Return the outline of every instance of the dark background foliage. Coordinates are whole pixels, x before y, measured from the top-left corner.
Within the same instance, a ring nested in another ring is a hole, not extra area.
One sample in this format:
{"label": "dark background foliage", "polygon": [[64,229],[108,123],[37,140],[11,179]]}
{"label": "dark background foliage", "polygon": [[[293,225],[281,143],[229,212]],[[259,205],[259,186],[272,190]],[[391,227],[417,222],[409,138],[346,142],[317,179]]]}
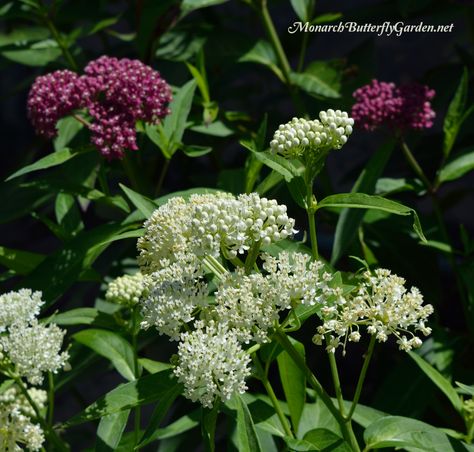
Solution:
{"label": "dark background foliage", "polygon": [[[267,143],[276,127],[300,112],[286,87],[269,68],[275,56],[269,55],[270,64],[259,64],[247,56],[258,39],[267,39],[261,20],[248,4],[234,0],[194,11],[181,18],[180,1],[48,1],[52,21],[61,33],[79,67],[104,54],[119,57],[138,58],[157,69],[172,86],[180,86],[191,77],[184,62],[197,63],[198,53],[204,56],[211,99],[220,107],[218,117],[226,136],[217,137],[187,129],[184,142],[212,146],[212,153],[193,159],[179,152],[172,160],[160,194],[196,187],[217,187],[237,193],[245,191],[243,167],[250,154],[238,142],[254,135],[264,117],[268,116]],[[324,108],[351,109],[353,90],[374,78],[399,83],[422,82],[437,90],[433,105],[437,115],[434,128],[407,137],[426,174],[433,179],[442,159],[442,134],[444,115],[458,85],[463,69],[474,70],[474,2],[422,0],[325,2],[316,3],[316,16],[337,24],[338,20],[362,23],[396,22],[438,24],[455,24],[450,34],[407,33],[400,36],[378,36],[368,33],[309,33],[304,67],[317,60],[324,80],[336,91],[337,96],[312,95],[300,90],[303,108],[313,118]],[[405,217],[378,217],[368,214],[364,227],[365,239],[376,255],[379,265],[390,268],[421,289],[427,301],[435,305],[434,335],[424,344],[423,355],[449,379],[473,382],[472,335],[474,324],[465,315],[452,269],[445,253],[422,245],[408,232],[410,225]],[[27,32],[44,25],[29,12],[28,2],[17,1],[1,5],[0,80],[2,153],[0,171],[2,179],[53,151],[53,144],[36,137],[26,115],[26,99],[30,85],[36,76],[69,66],[56,47],[51,55],[37,56]],[[389,413],[416,417],[448,428],[462,428],[445,400],[406,356],[396,352],[392,344],[375,356],[362,401]],[[34,183],[49,177],[65,183],[82,179],[76,163],[69,162],[65,168],[49,170],[1,187],[2,203],[0,208],[1,246],[51,255],[63,245],[60,239],[52,234],[45,219],[53,218],[53,201],[43,202],[44,190]],[[326,174],[316,186],[318,196],[349,191],[370,157],[389,139],[386,131],[370,133],[357,129],[344,149],[329,155]],[[439,197],[453,246],[458,250],[474,239],[473,193],[474,179],[473,172],[440,188]],[[60,416],[65,418],[80,409],[81,402],[90,402],[118,382],[112,372],[104,377],[102,366],[92,366],[86,380],[71,383],[69,395],[60,396]],[[289,1],[269,1],[268,5],[292,68],[297,69],[304,33],[288,34],[287,29],[297,18]],[[148,138],[141,133],[138,154],[130,157],[150,170],[139,184],[142,193],[152,198],[164,159]],[[397,192],[389,196],[419,210],[425,232],[431,239],[441,239],[429,199],[416,189]],[[93,266],[101,277],[121,273],[124,258],[135,258],[134,242],[111,246]],[[98,281],[72,285],[59,300],[57,307],[91,306],[102,293]],[[352,345],[342,367],[344,389],[351,394],[361,361],[362,347]],[[330,258],[337,215],[333,211],[318,218],[321,255]],[[98,205],[81,213],[86,230],[121,216],[110,206]],[[385,177],[414,179],[399,149],[395,149],[384,173]],[[459,155],[473,149],[474,114],[464,123],[452,154]],[[110,162],[108,173],[112,194],[122,194],[118,182],[128,183],[119,162]],[[337,267],[342,270],[355,270],[359,265],[346,256],[352,254],[361,255],[360,244],[356,239]],[[174,348],[163,340],[145,349],[165,361]],[[473,289],[472,251],[453,258],[463,267]],[[282,201],[295,205],[284,183],[266,193]],[[22,283],[22,276],[11,275],[4,267],[3,282],[5,291]],[[198,94],[191,113],[193,125],[202,125],[203,109]],[[26,30],[26,39],[4,45],[3,37],[18,30]],[[91,425],[89,438],[70,434],[80,449],[91,442],[95,431]],[[302,232],[306,227],[305,218],[296,207],[289,208]],[[299,335],[308,342],[316,326],[308,324]],[[317,351],[307,347],[315,368],[321,360]],[[327,368],[319,369],[328,383]],[[468,300],[473,310],[473,293]],[[467,105],[472,104],[472,88]]]}

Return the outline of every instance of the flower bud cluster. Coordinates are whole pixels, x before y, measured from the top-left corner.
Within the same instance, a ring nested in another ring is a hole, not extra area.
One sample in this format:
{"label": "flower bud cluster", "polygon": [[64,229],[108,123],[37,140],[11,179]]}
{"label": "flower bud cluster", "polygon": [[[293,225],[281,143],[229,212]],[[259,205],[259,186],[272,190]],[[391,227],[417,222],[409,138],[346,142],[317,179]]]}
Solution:
{"label": "flower bud cluster", "polygon": [[274,134],[273,138],[270,143],[270,148],[272,152],[280,154],[287,158],[293,159],[305,157],[306,153],[313,154],[319,151],[325,152],[334,149],[340,149],[347,141],[352,132],[353,128],[354,120],[348,116],[347,112],[330,109],[319,113],[319,119],[311,120],[307,120],[303,118],[293,118],[290,122],[280,125],[278,129]]}
{"label": "flower bud cluster", "polygon": [[352,116],[361,127],[367,130],[373,130],[383,125],[402,130],[413,129],[418,130],[432,127],[435,115],[430,102],[435,95],[435,91],[424,85],[412,84],[398,87],[393,83],[382,82],[374,79],[370,84],[360,87],[352,94],[357,101],[352,108]]}
{"label": "flower bud cluster", "polygon": [[[4,364],[14,366],[15,372],[27,379],[30,384],[37,385],[42,383],[44,372],[55,372],[66,366],[69,356],[67,352],[61,352],[63,339],[66,332],[54,324],[46,325],[38,322],[36,317],[39,312],[39,308],[43,303],[41,299],[41,293],[23,289],[22,290],[5,294],[0,297],[0,304],[10,301],[12,304],[4,312],[2,328],[6,333],[0,337],[0,359]],[[14,308],[18,308],[18,315],[14,317]],[[30,308],[31,312],[26,312],[26,308]]]}
{"label": "flower bud cluster", "polygon": [[[39,425],[33,422],[35,415],[34,411],[25,397],[17,386],[13,385],[4,391],[0,393],[0,450],[5,451],[15,451],[27,449],[31,451],[36,451],[40,450],[45,439],[43,430]],[[40,410],[44,409],[48,395],[45,391],[32,388],[28,390],[29,396]]]}
{"label": "flower bud cluster", "polygon": [[132,307],[138,303],[143,294],[145,287],[144,276],[139,272],[133,275],[124,275],[115,279],[108,284],[105,296],[106,300],[110,302]]}
{"label": "flower bud cluster", "polygon": [[58,71],[37,78],[30,91],[28,98],[28,115],[38,134],[51,138],[57,135],[56,124],[59,119],[78,109],[86,109],[93,119],[93,123],[89,127],[91,131],[91,141],[107,159],[122,158],[126,149],[137,150],[135,125],[138,120],[157,125],[169,112],[168,106],[171,100],[171,89],[157,71],[137,60],[122,59],[103,56],[91,62],[85,67],[85,74],[80,76],[70,71]]}
{"label": "flower bud cluster", "polygon": [[423,305],[423,297],[416,287],[406,290],[404,278],[391,274],[390,270],[384,269],[377,269],[373,275],[369,272],[364,273],[362,282],[354,294],[346,298],[341,296],[337,302],[322,309],[323,324],[318,328],[318,332],[312,340],[319,345],[326,339],[328,351],[334,352],[339,345],[345,346],[346,340],[357,342],[361,339],[360,328],[365,327],[370,335],[374,335],[379,342],[385,342],[391,333],[396,337],[400,350],[408,351],[421,345],[423,341],[411,331],[420,332],[425,336],[431,334],[431,329],[426,326],[427,318],[433,311],[432,304]]}

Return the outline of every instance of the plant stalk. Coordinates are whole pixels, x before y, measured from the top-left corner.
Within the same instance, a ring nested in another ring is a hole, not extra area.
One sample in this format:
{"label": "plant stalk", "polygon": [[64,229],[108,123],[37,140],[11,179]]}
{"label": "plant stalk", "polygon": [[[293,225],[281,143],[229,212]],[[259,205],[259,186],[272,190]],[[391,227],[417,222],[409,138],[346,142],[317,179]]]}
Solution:
{"label": "plant stalk", "polygon": [[375,344],[376,340],[376,336],[372,335],[370,340],[369,345],[359,377],[354,397],[349,411],[346,417],[349,421],[352,417],[357,405],[360,398],[361,393],[365,379],[368,367],[372,357]]}
{"label": "plant stalk", "polygon": [[319,257],[317,238],[316,226],[315,219],[314,199],[312,188],[312,181],[307,183],[307,195],[306,208],[308,219],[311,245],[312,255],[314,259],[318,259]]}
{"label": "plant stalk", "polygon": [[335,353],[329,352],[328,351],[328,355],[330,366],[332,378],[335,392],[339,408],[339,410],[343,417],[345,417],[344,401],[343,397],[342,392],[337,364],[335,356]]}

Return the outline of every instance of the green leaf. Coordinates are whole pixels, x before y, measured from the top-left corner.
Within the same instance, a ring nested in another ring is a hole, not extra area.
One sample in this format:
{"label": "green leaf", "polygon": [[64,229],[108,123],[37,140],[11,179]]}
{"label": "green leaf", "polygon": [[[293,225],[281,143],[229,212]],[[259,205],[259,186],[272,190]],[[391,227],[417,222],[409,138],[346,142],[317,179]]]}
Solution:
{"label": "green leaf", "polygon": [[53,140],[54,146],[54,150],[57,152],[65,149],[84,126],[78,121],[72,117],[66,117],[59,120],[56,126],[58,133],[57,137]]}
{"label": "green leaf", "polygon": [[423,422],[414,419],[397,416],[389,416],[380,419],[369,426],[364,433],[364,439],[366,443],[366,450],[391,447],[430,452],[451,452],[463,450],[463,446],[460,442],[448,437],[443,431]]}
{"label": "green leaf", "polygon": [[369,209],[373,209],[404,216],[409,215],[413,215],[414,220],[413,225],[414,230],[420,239],[424,242],[426,242],[418,216],[415,210],[400,203],[377,196],[374,196],[361,193],[347,193],[345,194],[338,194],[329,196],[325,198],[317,204],[317,209],[328,207],[343,207]]}
{"label": "green leaf", "polygon": [[126,379],[130,381],[135,379],[134,364],[134,354],[133,349],[129,342],[122,337],[115,333],[110,331],[97,329],[86,329],[74,334],[73,337],[76,341],[90,348],[100,355],[111,361],[118,372]]}
{"label": "green leaf", "polygon": [[238,62],[247,62],[260,64],[265,66],[271,70],[281,81],[285,80],[281,71],[278,66],[278,61],[275,53],[271,44],[267,41],[263,40],[259,40],[250,50],[239,58]]}
{"label": "green leaf", "polygon": [[202,134],[220,137],[227,137],[233,135],[234,131],[226,126],[222,121],[215,121],[209,124],[204,124],[196,125],[190,128],[193,132]]}
{"label": "green leaf", "polygon": [[136,407],[155,402],[164,398],[171,392],[176,390],[176,386],[180,386],[174,377],[172,371],[168,370],[145,376],[133,381],[118,386],[89,406],[82,412],[76,415],[64,424],[70,426],[76,425]]}
{"label": "green leaf", "polygon": [[469,386],[462,383],[455,381],[456,384],[464,394],[471,395],[473,398],[474,396],[474,385]]}
{"label": "green leaf", "polygon": [[266,193],[285,179],[284,178],[278,171],[272,170],[255,189],[255,192],[260,193],[258,194],[262,195]]}
{"label": "green leaf", "polygon": [[309,94],[318,98],[322,97],[329,98],[340,98],[341,78],[342,70],[338,67],[338,63],[321,61],[314,61],[306,68],[304,72],[299,73],[293,72],[290,75],[291,82]]}
{"label": "green leaf", "polygon": [[340,436],[329,430],[321,428],[317,428],[307,432],[302,439],[287,438],[286,436],[285,441],[292,451],[327,451],[336,452],[351,452],[352,450],[348,443],[343,440]]}
{"label": "green leaf", "polygon": [[466,68],[464,68],[458,87],[450,104],[444,121],[443,128],[444,133],[443,152],[445,158],[448,157],[456,140],[460,128],[462,123],[466,105],[468,92],[468,72]]}
{"label": "green leaf", "polygon": [[99,309],[88,307],[81,308],[77,308],[53,314],[47,321],[61,326],[74,325],[93,325],[112,328],[117,325],[112,316],[98,310]]}
{"label": "green leaf", "polygon": [[55,41],[47,38],[46,40],[37,42],[33,44],[28,48],[13,50],[5,50],[0,52],[0,55],[7,59],[23,65],[36,67],[37,66],[44,66],[56,60],[61,56],[62,52]]}
{"label": "green leaf", "polygon": [[28,274],[32,271],[44,260],[46,256],[36,253],[12,249],[0,246],[0,265],[12,270],[16,273],[22,275]]}
{"label": "green leaf", "polygon": [[32,27],[19,28],[15,28],[11,33],[7,34],[0,34],[0,47],[12,46],[23,46],[28,43],[31,42],[43,40],[49,37],[50,33],[46,27],[38,27],[30,26]]}
{"label": "green leaf", "polygon": [[300,176],[304,172],[304,168],[281,156],[270,152],[255,152],[252,148],[248,147],[247,143],[241,142],[242,146],[243,145],[252,151],[254,156],[265,165],[274,170],[283,176],[288,183],[296,176]]}
{"label": "green leaf", "polygon": [[255,429],[255,426],[247,405],[239,394],[235,396],[237,407],[237,426],[238,448],[239,452],[261,452],[261,448],[259,442]]}
{"label": "green leaf", "polygon": [[201,431],[205,450],[209,452],[215,452],[215,434],[217,418],[219,413],[219,403],[215,402],[211,410],[203,407],[201,411]]}
{"label": "green leaf", "polygon": [[78,154],[69,149],[63,149],[63,150],[52,153],[46,156],[32,164],[28,165],[17,171],[7,178],[6,181],[8,181],[23,175],[36,171],[45,169],[59,165],[71,159]]}
{"label": "green leaf", "polygon": [[128,421],[130,410],[126,410],[106,416],[101,419],[97,431],[97,437],[95,451],[98,452],[107,452],[115,450],[119,444]]}
{"label": "green leaf", "polygon": [[458,179],[474,169],[474,150],[461,155],[445,165],[440,171],[438,177],[439,182],[441,183]]}
{"label": "green leaf", "polygon": [[[178,144],[180,144],[185,130],[188,116],[191,109],[193,99],[196,87],[196,81],[193,79],[188,82],[180,88],[170,105],[171,114],[167,116],[163,122],[163,131],[168,140],[171,144],[172,148],[168,149],[170,156],[176,151]],[[173,146],[173,143],[176,147],[176,150]]]}
{"label": "green leaf", "polygon": [[331,13],[325,13],[317,16],[312,22],[312,24],[320,24],[333,22],[343,17],[342,13],[333,13],[329,12]]}
{"label": "green leaf", "polygon": [[448,380],[437,370],[433,367],[419,355],[413,352],[408,352],[409,355],[415,362],[420,368],[430,379],[446,396],[450,401],[454,408],[461,414],[462,408],[462,403],[456,391]]}
{"label": "green leaf", "polygon": [[291,0],[291,4],[294,10],[298,17],[302,22],[306,22],[310,21],[314,5],[314,0]]}
{"label": "green leaf", "polygon": [[160,372],[164,370],[172,368],[172,366],[170,363],[166,363],[146,358],[140,358],[138,361],[141,366],[150,373],[155,373]]}
{"label": "green leaf", "polygon": [[181,6],[182,16],[186,15],[195,10],[215,5],[218,5],[226,2],[229,0],[183,0]]}
{"label": "green leaf", "polygon": [[[363,211],[348,209],[341,211],[336,228],[331,258],[331,264],[334,265],[340,258],[354,240],[359,226],[362,221],[364,215]],[[361,172],[352,188],[351,192],[356,193],[360,192],[369,194],[373,194],[377,181],[383,172],[386,165],[395,146],[395,141],[391,140],[390,142],[378,149]]]}
{"label": "green leaf", "polygon": [[[284,351],[278,355],[277,360],[281,382],[287,403],[294,431],[297,433],[299,424],[305,403],[306,391],[306,377],[304,372],[296,366],[295,366],[293,361],[286,351]],[[304,358],[305,355],[305,350],[303,344],[295,340],[290,339],[293,345]]]}
{"label": "green leaf", "polygon": [[182,147],[182,151],[189,157],[193,158],[202,156],[208,154],[213,151],[212,147],[207,146],[193,145],[183,145]]}
{"label": "green leaf", "polygon": [[131,189],[120,183],[118,184],[122,190],[126,195],[135,207],[143,214],[145,218],[149,218],[158,207],[154,201],[139,193]]}
{"label": "green leaf", "polygon": [[163,429],[158,428],[161,423],[174,402],[181,392],[181,387],[177,385],[173,390],[168,392],[160,401],[155,408],[149,421],[146,429],[137,447],[139,449],[160,438],[163,433]]}

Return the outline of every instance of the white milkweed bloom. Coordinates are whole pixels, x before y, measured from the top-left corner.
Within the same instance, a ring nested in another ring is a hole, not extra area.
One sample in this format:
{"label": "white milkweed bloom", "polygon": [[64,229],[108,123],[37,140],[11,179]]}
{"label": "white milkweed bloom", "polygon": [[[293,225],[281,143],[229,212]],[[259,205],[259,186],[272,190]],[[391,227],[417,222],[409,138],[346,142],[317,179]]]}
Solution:
{"label": "white milkweed bloom", "polygon": [[41,307],[44,303],[41,298],[42,296],[41,292],[34,292],[29,289],[21,289],[18,291],[14,291],[1,295],[0,296],[0,333],[5,331],[11,324],[19,322],[27,323],[29,322],[39,315]]}
{"label": "white milkweed bloom", "polygon": [[178,340],[184,324],[190,322],[193,318],[193,311],[198,307],[204,306],[207,302],[208,289],[206,284],[202,279],[199,273],[192,264],[173,263],[167,267],[148,275],[145,281],[145,289],[146,295],[140,301],[142,308],[143,321],[140,326],[145,329],[155,325],[160,334],[168,335],[173,340]]}
{"label": "white milkweed bloom", "polygon": [[10,326],[7,335],[0,337],[0,348],[14,366],[17,373],[21,376],[26,378],[30,384],[35,385],[41,384],[43,380],[43,374],[49,371],[55,373],[60,369],[66,366],[69,355],[67,351],[61,352],[62,345],[64,336],[66,332],[54,324],[45,325],[40,323],[35,319],[28,324],[22,323],[16,323]]}
{"label": "white milkweed bloom", "polygon": [[360,327],[366,327],[369,334],[374,335],[379,342],[385,342],[391,334],[395,336],[400,349],[407,351],[421,346],[422,340],[413,333],[420,332],[425,336],[431,334],[431,328],[426,326],[427,319],[433,311],[433,307],[429,304],[423,305],[423,296],[417,288],[413,286],[409,291],[405,286],[405,280],[386,269],[377,269],[374,274],[368,272],[364,273],[362,282],[356,294],[346,298],[341,297],[337,306],[330,306],[322,311],[323,324],[318,328],[318,332],[313,339],[314,343],[321,344],[326,335],[329,342],[327,346],[328,350],[334,352],[339,345],[345,345],[346,340],[357,342],[360,338]]}
{"label": "white milkweed bloom", "polygon": [[226,401],[230,399],[234,393],[244,393],[247,389],[245,380],[250,374],[250,357],[242,348],[233,330],[229,330],[226,324],[220,323],[197,321],[195,331],[182,333],[178,349],[177,365],[173,371],[180,382],[184,384],[184,395],[193,401],[198,401],[205,407],[211,408],[217,398]]}
{"label": "white milkweed bloom", "polygon": [[354,120],[348,116],[347,112],[330,109],[319,113],[319,119],[309,120],[302,118],[293,118],[290,122],[280,125],[273,137],[270,143],[270,148],[272,152],[280,154],[287,158],[301,158],[306,152],[313,153],[318,150],[325,151],[333,149],[340,149],[347,141],[352,132],[353,128]]}
{"label": "white milkweed bloom", "polygon": [[[43,429],[31,419],[35,416],[34,410],[16,385],[13,386],[0,393],[0,450],[7,452],[15,452],[27,449],[32,451],[36,451],[40,450],[45,439]],[[45,391],[32,388],[27,390],[29,395],[40,410],[44,409],[47,397],[47,393]]]}
{"label": "white milkweed bloom", "polygon": [[124,275],[117,278],[108,283],[107,290],[105,296],[106,300],[110,302],[132,307],[138,303],[143,295],[145,287],[145,277],[139,272],[133,275]]}

